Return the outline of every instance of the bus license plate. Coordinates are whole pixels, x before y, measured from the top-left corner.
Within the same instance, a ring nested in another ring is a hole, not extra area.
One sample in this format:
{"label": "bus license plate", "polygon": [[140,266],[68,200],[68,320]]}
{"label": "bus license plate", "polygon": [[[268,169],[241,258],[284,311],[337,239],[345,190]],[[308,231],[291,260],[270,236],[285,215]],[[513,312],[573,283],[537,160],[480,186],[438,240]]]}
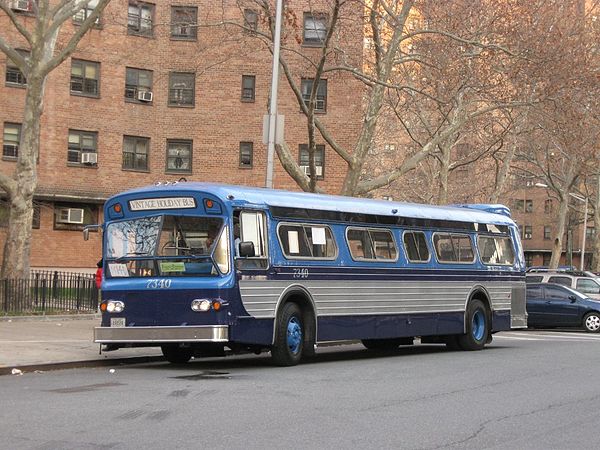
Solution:
{"label": "bus license plate", "polygon": [[113,327],[126,327],[125,318],[111,318],[110,321],[110,326]]}

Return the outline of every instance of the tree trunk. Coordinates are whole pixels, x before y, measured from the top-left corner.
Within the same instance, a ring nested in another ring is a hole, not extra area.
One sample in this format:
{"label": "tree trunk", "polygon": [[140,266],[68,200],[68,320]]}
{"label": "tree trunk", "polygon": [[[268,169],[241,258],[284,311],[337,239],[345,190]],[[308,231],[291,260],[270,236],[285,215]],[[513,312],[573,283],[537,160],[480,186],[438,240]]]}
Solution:
{"label": "tree trunk", "polygon": [[557,230],[553,245],[552,254],[549,268],[554,269],[558,268],[560,261],[562,253],[562,249],[563,237],[565,232],[566,222],[568,210],[568,194],[561,199],[558,219]]}
{"label": "tree trunk", "polygon": [[16,171],[16,189],[12,192],[8,192],[10,202],[9,223],[3,256],[1,278],[24,278],[29,276],[30,265],[29,261],[31,245],[33,210],[33,196],[37,183],[37,149],[39,149],[40,135],[40,119],[43,109],[43,99],[45,83],[45,77],[32,74],[28,79],[25,107],[25,115],[22,128],[22,134]]}
{"label": "tree trunk", "polygon": [[451,152],[449,147],[445,142],[438,147],[441,151],[440,164],[439,182],[438,189],[438,194],[437,205],[444,205],[448,203],[448,183],[450,167],[451,157]]}

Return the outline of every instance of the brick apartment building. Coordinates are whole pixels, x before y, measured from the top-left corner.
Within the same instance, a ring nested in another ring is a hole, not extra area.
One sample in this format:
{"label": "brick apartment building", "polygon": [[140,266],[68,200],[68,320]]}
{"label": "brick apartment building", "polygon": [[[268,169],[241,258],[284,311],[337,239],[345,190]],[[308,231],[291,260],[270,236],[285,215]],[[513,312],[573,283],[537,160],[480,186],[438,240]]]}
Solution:
{"label": "brick apartment building", "polygon": [[[45,90],[31,260],[32,268],[58,268],[64,270],[93,270],[101,252],[101,236],[97,232],[85,243],[80,233],[85,224],[102,223],[102,204],[109,196],[123,190],[167,180],[210,181],[259,186],[264,185],[267,147],[262,142],[262,121],[268,105],[271,71],[271,55],[267,47],[251,33],[235,26],[210,26],[225,20],[266,31],[267,25],[258,11],[232,0],[217,3],[209,0],[169,0],[149,2],[112,0],[96,25],[82,40],[76,52],[50,75]],[[361,84],[348,75],[335,73],[320,82],[318,103],[319,117],[343,145],[350,147],[355,142],[361,122]],[[310,92],[312,68],[302,57],[318,57],[327,19],[319,8],[321,2],[305,0],[288,4],[299,25],[288,29],[285,44],[302,56],[286,54],[304,92]],[[26,79],[0,51],[0,121],[3,150],[0,170],[12,174],[18,152]],[[279,113],[285,115],[285,139],[301,164],[306,164],[307,122],[284,76],[280,78]],[[322,141],[317,159],[325,190],[337,192],[347,167]],[[349,55],[362,58],[362,22],[358,19],[346,35],[355,37],[344,42]],[[0,12],[0,35],[21,51],[28,50],[7,17]],[[276,162],[274,187],[298,189],[282,168]],[[90,11],[83,10],[66,23],[58,44],[66,39]],[[14,2],[14,9],[27,9],[28,0]],[[26,23],[33,22],[28,11],[18,11]],[[0,246],[4,234],[0,228]]]}

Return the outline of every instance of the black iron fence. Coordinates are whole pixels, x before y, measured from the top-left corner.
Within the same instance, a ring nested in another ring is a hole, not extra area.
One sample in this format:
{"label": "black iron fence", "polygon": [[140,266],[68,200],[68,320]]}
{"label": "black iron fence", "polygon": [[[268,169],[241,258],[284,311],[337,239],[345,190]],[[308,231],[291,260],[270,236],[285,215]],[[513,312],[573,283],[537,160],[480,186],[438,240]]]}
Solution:
{"label": "black iron fence", "polygon": [[35,314],[55,314],[92,313],[97,311],[99,294],[95,281],[95,275],[88,274],[53,271],[32,271],[29,278],[21,279],[0,279],[0,315]]}

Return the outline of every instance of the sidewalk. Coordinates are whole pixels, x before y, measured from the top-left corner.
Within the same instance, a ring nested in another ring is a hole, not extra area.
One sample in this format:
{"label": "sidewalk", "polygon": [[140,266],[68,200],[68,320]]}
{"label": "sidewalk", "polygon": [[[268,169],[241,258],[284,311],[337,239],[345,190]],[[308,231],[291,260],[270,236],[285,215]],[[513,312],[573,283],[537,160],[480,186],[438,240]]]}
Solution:
{"label": "sidewalk", "polygon": [[99,354],[99,344],[93,343],[93,328],[100,325],[99,316],[87,315],[86,316],[36,317],[32,318],[10,317],[0,318],[0,375],[10,373],[13,368],[18,368],[23,371],[46,370],[53,368],[93,365],[98,365],[159,359],[162,355],[159,347],[142,348],[127,348]]}

